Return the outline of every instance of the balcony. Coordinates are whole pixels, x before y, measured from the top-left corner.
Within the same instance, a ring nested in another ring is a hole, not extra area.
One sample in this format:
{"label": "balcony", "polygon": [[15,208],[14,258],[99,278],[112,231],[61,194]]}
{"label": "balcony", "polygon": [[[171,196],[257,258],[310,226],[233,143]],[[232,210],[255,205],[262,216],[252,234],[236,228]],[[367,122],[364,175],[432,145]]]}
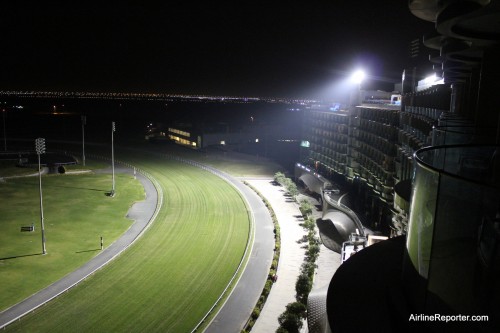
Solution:
{"label": "balcony", "polygon": [[406,291],[415,310],[424,313],[459,313],[463,314],[488,313],[491,309],[482,307],[489,304],[500,304],[500,295],[493,290],[499,290],[500,285],[500,238],[492,230],[488,221],[495,221],[497,230],[500,224],[500,146],[480,146],[463,145],[459,146],[443,146],[424,148],[415,153],[416,167],[411,204],[404,267],[404,278],[408,286],[414,284]]}

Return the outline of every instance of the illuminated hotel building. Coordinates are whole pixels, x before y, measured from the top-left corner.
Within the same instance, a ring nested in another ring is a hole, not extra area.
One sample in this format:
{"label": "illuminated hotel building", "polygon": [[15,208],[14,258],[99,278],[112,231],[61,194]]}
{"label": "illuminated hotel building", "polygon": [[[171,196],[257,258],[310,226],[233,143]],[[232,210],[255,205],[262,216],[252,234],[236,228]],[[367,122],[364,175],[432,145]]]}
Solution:
{"label": "illuminated hotel building", "polygon": [[[357,191],[362,202],[359,212],[367,211],[366,226],[387,232],[387,226],[403,228],[391,236],[402,235],[370,246],[358,252],[339,267],[327,288],[310,294],[308,313],[309,332],[477,332],[496,332],[500,326],[500,106],[498,96],[500,77],[500,3],[496,1],[459,1],[409,0],[409,10],[416,16],[434,25],[435,31],[423,37],[423,45],[431,50],[430,62],[434,64],[436,76],[428,78],[416,68],[410,67],[404,71],[401,90],[401,107],[360,103],[345,111],[311,110],[306,113],[308,120],[304,141],[309,141],[309,148],[303,147],[302,160],[309,168],[337,183],[343,180]],[[469,316],[469,321],[442,322],[437,316]],[[412,320],[412,315],[433,316],[434,320]],[[488,316],[488,321],[471,321],[478,315]],[[326,312],[322,318],[320,311],[326,302]]]}
{"label": "illuminated hotel building", "polygon": [[409,127],[400,130],[401,106],[395,103],[391,104],[391,92],[372,100],[370,92],[365,92],[365,103],[346,110],[333,111],[326,108],[312,108],[306,112],[305,119],[304,141],[309,143],[309,148],[303,148],[302,162],[333,182],[340,181],[339,177],[355,185],[357,191],[362,193],[361,198],[363,206],[356,210],[363,210],[367,213],[364,219],[371,228],[387,229],[391,219],[397,212],[393,209],[394,197],[394,185],[400,180],[410,176],[410,165],[403,154],[409,151],[410,144],[416,148],[424,145],[420,138],[414,138],[408,133],[413,133],[414,129]]}
{"label": "illuminated hotel building", "polygon": [[[431,144],[434,125],[449,106],[450,91],[440,84],[441,80],[428,78],[419,81],[415,91],[412,96],[415,106],[399,104],[399,92],[381,94],[374,100],[372,91],[361,91],[363,102],[344,110],[331,111],[328,107],[307,110],[304,134],[304,141],[309,143],[309,147],[302,149],[302,162],[328,178],[337,179],[339,175],[356,186],[358,191],[363,193],[362,198],[365,207],[359,208],[367,214],[366,220],[369,227],[386,231],[391,228],[397,233],[407,222],[409,204],[408,189],[414,166],[413,155],[415,151]],[[406,187],[399,192],[393,190],[399,182],[398,188]],[[390,97],[398,99],[394,102]]]}

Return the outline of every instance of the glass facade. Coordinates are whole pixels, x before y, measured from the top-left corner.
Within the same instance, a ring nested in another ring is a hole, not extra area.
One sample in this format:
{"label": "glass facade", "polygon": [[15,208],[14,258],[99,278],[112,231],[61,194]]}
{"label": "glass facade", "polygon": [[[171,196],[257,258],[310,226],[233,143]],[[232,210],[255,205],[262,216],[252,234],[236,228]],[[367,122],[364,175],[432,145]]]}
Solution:
{"label": "glass facade", "polygon": [[499,278],[500,250],[500,146],[440,146],[418,150],[415,155],[416,165],[406,247],[409,260],[405,262],[404,270],[418,273],[425,293],[415,293],[418,287],[411,292],[416,300],[415,304],[420,304],[420,309],[426,313],[445,311],[440,304],[446,304],[452,311],[460,313],[477,313],[483,304],[491,298],[498,297]]}
{"label": "glass facade", "polygon": [[400,207],[408,208],[403,204],[394,205],[394,186],[400,181],[411,178],[413,169],[412,154],[430,141],[430,136],[435,119],[441,112],[436,109],[409,108],[403,113],[400,106],[387,104],[364,104],[345,111],[337,111],[314,109],[306,112],[304,131],[304,142],[310,142],[309,147],[303,146],[302,162],[312,169],[330,179],[339,176],[356,185],[361,198],[358,209],[362,214],[369,226],[388,231],[393,217],[398,216],[398,221],[405,220],[407,212],[403,212]]}

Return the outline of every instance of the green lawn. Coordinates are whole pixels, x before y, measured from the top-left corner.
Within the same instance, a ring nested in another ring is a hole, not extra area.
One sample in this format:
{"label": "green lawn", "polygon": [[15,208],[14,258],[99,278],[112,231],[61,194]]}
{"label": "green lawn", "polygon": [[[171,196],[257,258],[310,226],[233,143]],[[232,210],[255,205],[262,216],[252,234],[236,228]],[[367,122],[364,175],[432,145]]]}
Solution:
{"label": "green lawn", "polygon": [[250,227],[249,218],[245,204],[237,191],[218,177],[194,167],[148,155],[130,153],[117,157],[147,171],[157,179],[164,193],[164,203],[155,222],[135,244],[113,262],[67,293],[18,322],[9,326],[6,331],[27,332],[189,332],[207,312],[224,290],[241,260],[247,245]]}
{"label": "green lawn", "polygon": [[[171,147],[167,146],[167,149],[172,149],[175,151],[175,155],[214,167],[235,177],[248,177],[259,176],[273,177],[277,171],[283,171],[283,167],[269,159],[252,155],[243,154],[235,152],[211,151],[210,153],[206,153],[182,147]],[[155,148],[161,151],[161,148],[157,147]]]}
{"label": "green lawn", "polygon": [[[124,217],[133,203],[144,199],[144,191],[141,184],[131,176],[117,174],[116,180],[122,190],[113,199],[104,194],[110,190],[111,182],[110,175],[82,174],[80,175],[47,175],[42,177],[44,216],[47,254],[42,256],[38,176],[9,179],[0,186],[0,311],[20,301],[79,267],[100,252],[100,237],[104,237],[105,247],[115,240],[131,225],[132,221]],[[36,232],[20,232],[21,226],[28,226],[34,223]]]}
{"label": "green lawn", "polygon": [[39,171],[35,168],[21,168],[16,166],[17,162],[18,161],[10,160],[0,160],[0,178],[3,177],[9,177],[13,176],[26,175],[34,174]]}

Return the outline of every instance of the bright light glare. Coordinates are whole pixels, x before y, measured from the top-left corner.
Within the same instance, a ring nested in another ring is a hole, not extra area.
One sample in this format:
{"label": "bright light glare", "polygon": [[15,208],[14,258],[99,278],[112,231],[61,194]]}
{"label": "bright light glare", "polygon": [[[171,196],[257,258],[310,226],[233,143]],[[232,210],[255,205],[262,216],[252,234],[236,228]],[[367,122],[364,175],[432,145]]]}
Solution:
{"label": "bright light glare", "polygon": [[437,82],[437,77],[435,73],[432,74],[428,76],[424,79],[425,84],[430,84],[435,82],[436,80]]}
{"label": "bright light glare", "polygon": [[362,70],[358,70],[354,72],[351,77],[352,82],[359,84],[363,81],[365,77],[365,73]]}

